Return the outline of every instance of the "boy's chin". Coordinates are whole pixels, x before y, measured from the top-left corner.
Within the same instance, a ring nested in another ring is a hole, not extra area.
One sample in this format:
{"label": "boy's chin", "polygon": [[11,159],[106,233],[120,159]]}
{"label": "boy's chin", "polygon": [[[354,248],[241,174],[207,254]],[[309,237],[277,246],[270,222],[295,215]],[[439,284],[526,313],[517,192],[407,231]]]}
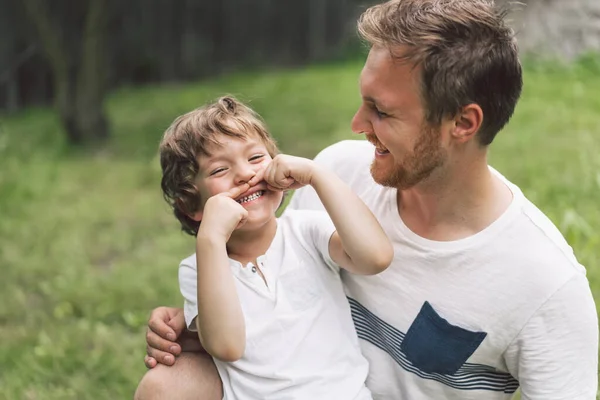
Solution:
{"label": "boy's chin", "polygon": [[247,221],[239,230],[246,231],[256,230],[264,228],[268,224],[276,219],[275,213],[271,211],[272,212],[267,212],[267,210],[261,210],[261,212],[253,212],[249,210],[249,213]]}

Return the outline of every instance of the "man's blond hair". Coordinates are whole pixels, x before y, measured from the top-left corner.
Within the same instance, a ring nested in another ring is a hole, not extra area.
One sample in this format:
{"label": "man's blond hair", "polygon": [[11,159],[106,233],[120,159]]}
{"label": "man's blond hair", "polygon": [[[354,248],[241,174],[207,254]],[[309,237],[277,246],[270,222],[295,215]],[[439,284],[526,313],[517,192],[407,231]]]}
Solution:
{"label": "man's blond hair", "polygon": [[478,137],[482,145],[489,145],[512,116],[522,88],[522,70],[513,31],[504,22],[505,12],[496,9],[492,1],[480,0],[392,0],[369,8],[360,17],[358,23],[358,34],[371,45],[389,49],[394,57],[401,61],[407,62],[420,69],[421,85],[421,95],[426,111],[426,121],[433,125],[439,124],[443,118],[455,116],[463,106],[476,102],[483,110],[484,118]]}

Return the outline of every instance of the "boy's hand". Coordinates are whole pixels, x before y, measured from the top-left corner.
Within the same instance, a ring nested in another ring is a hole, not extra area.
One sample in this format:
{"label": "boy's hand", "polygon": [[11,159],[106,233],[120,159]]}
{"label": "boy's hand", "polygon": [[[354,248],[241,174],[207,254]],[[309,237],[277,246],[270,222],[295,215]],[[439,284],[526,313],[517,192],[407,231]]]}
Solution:
{"label": "boy's hand", "polygon": [[279,190],[286,190],[297,189],[303,186],[311,184],[316,167],[313,161],[305,158],[297,157],[286,155],[277,155],[265,169],[263,178],[268,184],[270,189]]}
{"label": "boy's hand", "polygon": [[217,237],[227,242],[230,237],[232,232],[245,224],[248,214],[247,210],[240,204],[235,199],[241,195],[249,189],[250,185],[247,183],[234,188],[227,192],[220,193],[209,198],[204,206],[202,221],[199,229],[198,236],[206,236]]}

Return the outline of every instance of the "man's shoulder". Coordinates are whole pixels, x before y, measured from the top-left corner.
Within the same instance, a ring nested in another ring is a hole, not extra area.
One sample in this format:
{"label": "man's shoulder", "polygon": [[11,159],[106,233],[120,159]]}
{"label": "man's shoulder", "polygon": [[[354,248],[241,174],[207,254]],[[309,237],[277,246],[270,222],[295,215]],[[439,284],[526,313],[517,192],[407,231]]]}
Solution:
{"label": "man's shoulder", "polygon": [[354,183],[359,183],[361,186],[372,180],[369,167],[373,160],[374,150],[373,146],[367,140],[344,140],[328,147],[321,151],[315,158],[315,162],[327,168],[335,173],[343,180],[352,187]]}
{"label": "man's shoulder", "polygon": [[328,214],[325,210],[303,209],[288,209],[282,216],[278,218],[278,230],[282,235],[287,236],[288,232],[299,239],[305,239],[305,236],[314,234],[318,231],[335,229]]}
{"label": "man's shoulder", "polygon": [[522,251],[515,251],[523,260],[532,266],[536,266],[548,272],[553,269],[557,272],[561,271],[566,276],[570,276],[574,273],[585,273],[585,269],[578,263],[573,250],[557,227],[547,215],[528,199],[518,186],[499,174],[501,178],[509,187],[513,193],[513,201],[517,201],[518,217],[512,224],[514,239],[520,241]]}
{"label": "man's shoulder", "polygon": [[282,216],[277,219],[280,226],[285,226],[297,223],[301,224],[306,222],[308,220],[325,218],[330,219],[326,211],[321,209],[320,210],[306,209],[286,209],[286,212]]}
{"label": "man's shoulder", "polygon": [[321,164],[329,167],[333,169],[341,165],[345,167],[349,165],[358,165],[371,162],[373,158],[373,147],[367,140],[344,140],[331,145],[327,147],[317,154],[315,161]]}
{"label": "man's shoulder", "polygon": [[579,264],[572,248],[558,228],[551,220],[551,219],[529,200],[525,198],[521,210],[522,223],[530,229],[523,230],[523,234],[528,234],[528,241],[532,242],[529,248],[529,253],[539,259],[571,272],[585,273],[585,269]]}

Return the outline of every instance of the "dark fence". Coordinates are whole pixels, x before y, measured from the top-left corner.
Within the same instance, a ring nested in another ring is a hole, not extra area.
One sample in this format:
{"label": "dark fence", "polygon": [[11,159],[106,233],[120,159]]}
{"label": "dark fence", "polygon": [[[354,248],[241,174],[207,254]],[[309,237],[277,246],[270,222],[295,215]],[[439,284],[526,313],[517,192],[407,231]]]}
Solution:
{"label": "dark fence", "polygon": [[[108,8],[107,29],[108,82],[110,86],[196,79],[217,74],[239,67],[271,65],[297,65],[339,57],[355,40],[355,18],[366,5],[365,0],[149,0],[106,0],[102,3]],[[37,30],[25,5],[27,0],[0,0],[0,109],[12,111],[28,105],[49,103],[54,94],[51,69]],[[81,35],[89,1],[61,0],[43,1],[37,5],[43,5],[53,28],[59,30],[73,59],[82,56],[76,42]]]}

